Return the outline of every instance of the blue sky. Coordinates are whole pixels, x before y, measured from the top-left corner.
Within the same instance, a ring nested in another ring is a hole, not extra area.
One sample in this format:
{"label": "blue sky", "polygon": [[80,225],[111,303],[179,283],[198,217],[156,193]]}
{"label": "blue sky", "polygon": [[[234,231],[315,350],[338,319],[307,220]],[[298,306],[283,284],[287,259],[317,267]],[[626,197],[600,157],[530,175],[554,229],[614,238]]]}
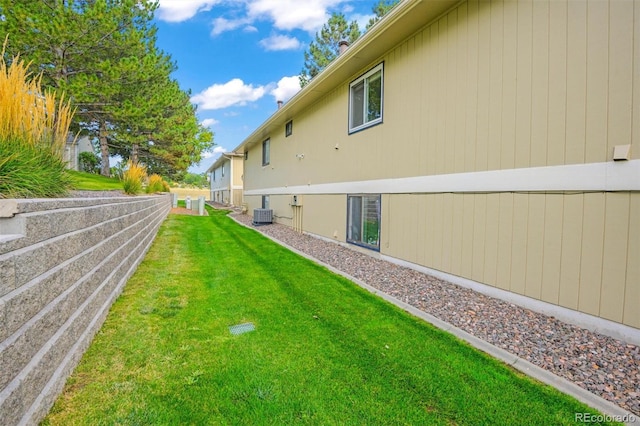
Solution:
{"label": "blue sky", "polygon": [[198,106],[198,119],[215,133],[216,146],[199,165],[190,167],[190,171],[196,173],[204,172],[221,152],[232,150],[277,109],[277,100],[286,101],[299,90],[298,76],[303,66],[305,50],[333,11],[344,13],[349,21],[358,20],[362,31],[372,14],[372,7],[378,0],[159,0],[160,8],[156,11],[155,22],[158,28],[158,47],[173,57],[178,69],[173,76],[184,90],[191,90],[193,103]]}

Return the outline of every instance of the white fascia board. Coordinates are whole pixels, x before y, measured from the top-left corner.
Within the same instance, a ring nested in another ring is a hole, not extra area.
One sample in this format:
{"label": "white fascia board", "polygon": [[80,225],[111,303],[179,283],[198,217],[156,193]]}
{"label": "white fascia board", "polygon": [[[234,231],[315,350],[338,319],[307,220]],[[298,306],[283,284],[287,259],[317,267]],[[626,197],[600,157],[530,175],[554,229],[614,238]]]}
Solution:
{"label": "white fascia board", "polygon": [[397,193],[494,192],[542,192],[565,191],[640,191],[640,160],[624,161],[554,166],[512,169],[414,177],[302,185],[246,190],[245,195],[311,194],[380,193],[390,194]]}

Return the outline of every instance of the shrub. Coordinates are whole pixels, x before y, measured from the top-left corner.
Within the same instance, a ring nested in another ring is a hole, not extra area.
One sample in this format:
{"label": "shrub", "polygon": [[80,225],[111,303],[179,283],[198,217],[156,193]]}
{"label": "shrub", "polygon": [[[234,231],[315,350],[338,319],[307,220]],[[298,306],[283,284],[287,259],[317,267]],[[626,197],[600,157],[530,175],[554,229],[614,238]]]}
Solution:
{"label": "shrub", "polygon": [[65,162],[49,150],[26,143],[16,138],[10,139],[0,139],[0,198],[44,198],[64,196],[71,187],[73,182],[71,175],[67,173]]}
{"label": "shrub", "polygon": [[127,163],[127,169],[124,171],[122,181],[123,179],[123,188],[126,194],[134,195],[142,192],[143,185],[143,181],[146,177],[146,168],[140,165],[129,160]]}
{"label": "shrub", "polygon": [[167,185],[164,181],[161,176],[157,174],[154,174],[149,177],[148,184],[146,190],[147,193],[168,192],[166,189]]}
{"label": "shrub", "polygon": [[41,89],[40,77],[32,78],[27,71],[28,66],[18,57],[13,57],[10,67],[6,65],[3,48],[0,54],[0,198],[13,197],[52,197],[64,195],[71,186],[71,179],[65,171],[65,165],[62,158],[73,113],[69,101],[65,102],[62,96],[58,102],[52,91],[44,92]]}

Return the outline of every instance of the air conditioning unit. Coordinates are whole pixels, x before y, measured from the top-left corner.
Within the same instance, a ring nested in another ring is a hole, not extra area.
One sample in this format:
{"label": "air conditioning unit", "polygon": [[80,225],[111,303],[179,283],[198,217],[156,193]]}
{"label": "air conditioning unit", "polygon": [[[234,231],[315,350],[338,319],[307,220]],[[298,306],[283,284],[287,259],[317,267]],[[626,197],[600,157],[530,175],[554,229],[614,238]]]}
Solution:
{"label": "air conditioning unit", "polygon": [[302,206],[302,196],[298,195],[292,195],[291,200],[291,206]]}
{"label": "air conditioning unit", "polygon": [[254,209],[253,214],[253,224],[258,225],[271,224],[273,221],[273,211],[270,209]]}

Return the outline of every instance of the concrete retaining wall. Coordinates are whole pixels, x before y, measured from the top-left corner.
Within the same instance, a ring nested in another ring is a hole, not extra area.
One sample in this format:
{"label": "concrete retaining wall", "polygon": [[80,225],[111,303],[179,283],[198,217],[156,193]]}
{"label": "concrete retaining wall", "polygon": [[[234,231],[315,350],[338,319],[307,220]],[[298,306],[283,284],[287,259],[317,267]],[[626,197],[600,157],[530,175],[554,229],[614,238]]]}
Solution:
{"label": "concrete retaining wall", "polygon": [[0,200],[0,425],[37,424],[46,414],[63,388],[65,382],[103,322],[111,305],[121,292],[124,285],[144,256],[171,207],[170,195],[157,196],[39,200]]}

